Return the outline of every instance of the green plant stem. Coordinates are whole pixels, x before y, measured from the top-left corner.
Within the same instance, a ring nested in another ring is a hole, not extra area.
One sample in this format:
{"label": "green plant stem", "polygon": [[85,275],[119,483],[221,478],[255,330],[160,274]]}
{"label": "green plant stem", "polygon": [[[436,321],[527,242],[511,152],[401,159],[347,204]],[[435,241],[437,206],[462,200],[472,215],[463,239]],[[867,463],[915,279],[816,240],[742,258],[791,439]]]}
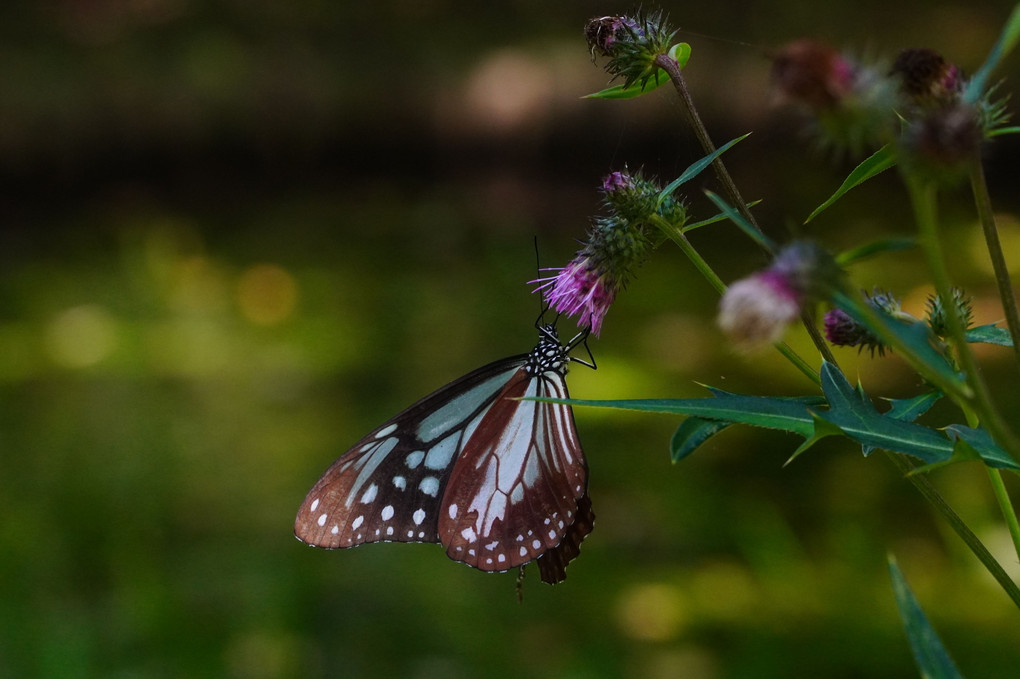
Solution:
{"label": "green plant stem", "polygon": [[948,302],[953,299],[952,288],[938,228],[937,209],[937,193],[935,185],[907,176],[907,185],[919,230],[919,241],[930,271],[936,291],[940,298],[947,301],[944,305],[949,336],[972,394],[966,401],[979,417],[981,422],[996,442],[1016,460],[1020,461],[1020,441],[997,410],[970,347],[965,337],[965,328],[956,305]]}
{"label": "green plant stem", "polygon": [[[685,117],[707,156],[714,153],[717,149],[699,115],[689,92],[679,62],[666,54],[658,54],[654,63],[668,74],[681,101]],[[727,199],[757,232],[763,233],[720,157],[716,157],[711,164],[722,186]],[[823,358],[834,365],[838,365],[835,358],[814,322],[813,314],[805,310],[801,315],[801,320],[809,336]],[[769,240],[763,238],[759,243],[772,255],[776,254],[765,245]]]}
{"label": "green plant stem", "polygon": [[1005,520],[1016,552],[1020,559],[1020,524],[999,470],[985,466],[997,501],[1003,514]]}
{"label": "green plant stem", "polygon": [[1020,316],[1007,265],[1000,242],[980,157],[975,156],[972,162],[970,173],[971,185],[977,211],[992,265],[1007,324],[1012,340],[1015,362],[1020,368]]}
{"label": "green plant stem", "polygon": [[[699,272],[721,296],[726,292],[727,286],[711,267],[690,243],[680,228],[675,227],[660,217],[653,215],[652,220],[661,231],[677,244]],[[821,385],[820,377],[815,369],[786,344],[781,342],[775,344],[776,349],[810,380],[817,385]]]}
{"label": "green plant stem", "polygon": [[925,475],[912,473],[915,469],[914,465],[903,455],[887,451],[887,457],[906,477],[934,508],[938,511],[1004,590],[1018,608],[1020,608],[1020,589],[980,540],[945,500]]}

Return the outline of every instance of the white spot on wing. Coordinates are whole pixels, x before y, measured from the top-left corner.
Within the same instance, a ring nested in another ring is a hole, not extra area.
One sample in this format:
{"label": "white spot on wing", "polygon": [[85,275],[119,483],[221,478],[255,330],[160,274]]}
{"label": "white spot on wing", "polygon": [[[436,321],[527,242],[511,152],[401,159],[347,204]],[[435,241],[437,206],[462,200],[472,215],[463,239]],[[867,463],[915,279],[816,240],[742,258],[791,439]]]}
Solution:
{"label": "white spot on wing", "polygon": [[406,466],[410,469],[416,469],[425,457],[424,451],[414,451],[408,454],[405,460]]}
{"label": "white spot on wing", "polygon": [[389,435],[391,433],[396,430],[397,426],[395,423],[387,426],[380,430],[375,434],[375,438],[379,439]]}
{"label": "white spot on wing", "polygon": [[401,476],[395,476],[392,481],[395,487],[400,490],[404,490],[406,487],[406,481],[405,477]]}
{"label": "white spot on wing", "polygon": [[416,525],[420,525],[424,520],[426,516],[426,512],[422,509],[418,508],[420,509],[416,510],[412,516],[413,521]]}
{"label": "white spot on wing", "polygon": [[381,516],[384,521],[388,521],[393,517],[394,513],[394,509],[392,505],[386,505],[381,512]]}
{"label": "white spot on wing", "polygon": [[423,478],[419,485],[419,489],[424,493],[433,497],[437,497],[439,486],[439,480],[435,477],[430,476]]}
{"label": "white spot on wing", "polygon": [[360,503],[367,504],[371,502],[376,498],[378,487],[374,482],[365,491],[360,499]]}
{"label": "white spot on wing", "polygon": [[320,501],[317,497],[312,503],[310,507],[310,511],[313,512],[316,510],[320,502]]}
{"label": "white spot on wing", "polygon": [[449,464],[457,450],[460,439],[460,433],[454,433],[442,440],[430,449],[424,460],[425,467],[432,470],[444,470]]}
{"label": "white spot on wing", "polygon": [[458,506],[456,503],[452,503],[449,507],[448,512],[451,519],[455,519],[457,515],[458,511]]}
{"label": "white spot on wing", "polygon": [[326,522],[327,518],[327,514],[323,512],[319,517],[317,522],[319,526],[324,526]]}
{"label": "white spot on wing", "polygon": [[356,530],[363,524],[364,520],[364,516],[360,515],[352,522],[351,526],[352,530]]}

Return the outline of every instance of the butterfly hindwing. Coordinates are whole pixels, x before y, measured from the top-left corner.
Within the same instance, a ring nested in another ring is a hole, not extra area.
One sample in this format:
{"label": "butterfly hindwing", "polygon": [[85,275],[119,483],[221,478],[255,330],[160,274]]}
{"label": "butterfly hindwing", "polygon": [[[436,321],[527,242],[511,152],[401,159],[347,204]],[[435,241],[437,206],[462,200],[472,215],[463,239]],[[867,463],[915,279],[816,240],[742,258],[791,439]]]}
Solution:
{"label": "butterfly hindwing", "polygon": [[567,392],[562,373],[550,372],[525,380],[511,380],[480,423],[461,453],[461,460],[454,469],[440,509],[439,537],[449,557],[487,571],[504,570],[532,561],[559,545],[576,520],[579,499],[586,494],[587,466],[577,438],[571,410],[567,405],[517,400],[523,397],[567,398]]}
{"label": "butterfly hindwing", "polygon": [[492,363],[453,382],[425,397],[368,434],[337,460],[323,475],[307,495],[298,512],[295,524],[295,535],[304,542],[323,548],[343,548],[376,541],[437,542],[438,509],[453,465],[472,429],[488,410],[510,378],[515,375],[526,357],[519,356]]}

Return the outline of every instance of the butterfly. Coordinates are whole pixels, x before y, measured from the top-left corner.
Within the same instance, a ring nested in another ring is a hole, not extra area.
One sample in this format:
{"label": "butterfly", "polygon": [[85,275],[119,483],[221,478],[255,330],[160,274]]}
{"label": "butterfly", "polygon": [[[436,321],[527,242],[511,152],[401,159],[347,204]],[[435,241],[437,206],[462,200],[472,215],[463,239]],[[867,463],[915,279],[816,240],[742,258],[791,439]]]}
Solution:
{"label": "butterfly", "polygon": [[537,560],[542,580],[552,585],[565,579],[565,566],[579,554],[581,541],[593,530],[594,515],[588,495],[588,469],[569,405],[521,399],[529,397],[568,398],[565,376],[571,361],[595,368],[595,364],[569,355],[588,338],[585,330],[565,345],[560,342],[555,325],[540,322],[538,343],[530,353],[498,360],[465,375],[425,397],[371,431],[332,464],[308,493],[297,513],[294,535],[305,544],[329,549],[346,548],[378,541],[440,543],[449,558],[488,572],[502,572]]}

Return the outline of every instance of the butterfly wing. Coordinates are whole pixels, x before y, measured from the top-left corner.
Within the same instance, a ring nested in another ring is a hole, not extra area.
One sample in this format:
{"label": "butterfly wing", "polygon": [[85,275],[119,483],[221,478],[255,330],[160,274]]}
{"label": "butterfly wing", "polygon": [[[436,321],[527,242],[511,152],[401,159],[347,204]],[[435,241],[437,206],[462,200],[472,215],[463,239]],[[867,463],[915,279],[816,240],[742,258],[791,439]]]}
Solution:
{"label": "butterfly wing", "polygon": [[526,355],[504,359],[478,369],[428,395],[368,434],[333,463],[307,495],[298,511],[295,523],[295,536],[305,543],[322,548],[344,548],[377,541],[438,542],[439,507],[450,476],[449,471],[502,392],[527,359]]}
{"label": "butterfly wing", "polygon": [[453,469],[440,509],[438,533],[449,557],[487,571],[506,570],[547,555],[551,557],[542,577],[564,579],[563,567],[578,553],[580,541],[591,531],[592,515],[589,502],[584,502],[584,515],[579,522],[579,504],[587,495],[587,465],[578,440],[571,409],[567,405],[517,400],[523,397],[568,398],[564,375],[550,370],[532,378],[510,380],[467,440],[457,464]]}

